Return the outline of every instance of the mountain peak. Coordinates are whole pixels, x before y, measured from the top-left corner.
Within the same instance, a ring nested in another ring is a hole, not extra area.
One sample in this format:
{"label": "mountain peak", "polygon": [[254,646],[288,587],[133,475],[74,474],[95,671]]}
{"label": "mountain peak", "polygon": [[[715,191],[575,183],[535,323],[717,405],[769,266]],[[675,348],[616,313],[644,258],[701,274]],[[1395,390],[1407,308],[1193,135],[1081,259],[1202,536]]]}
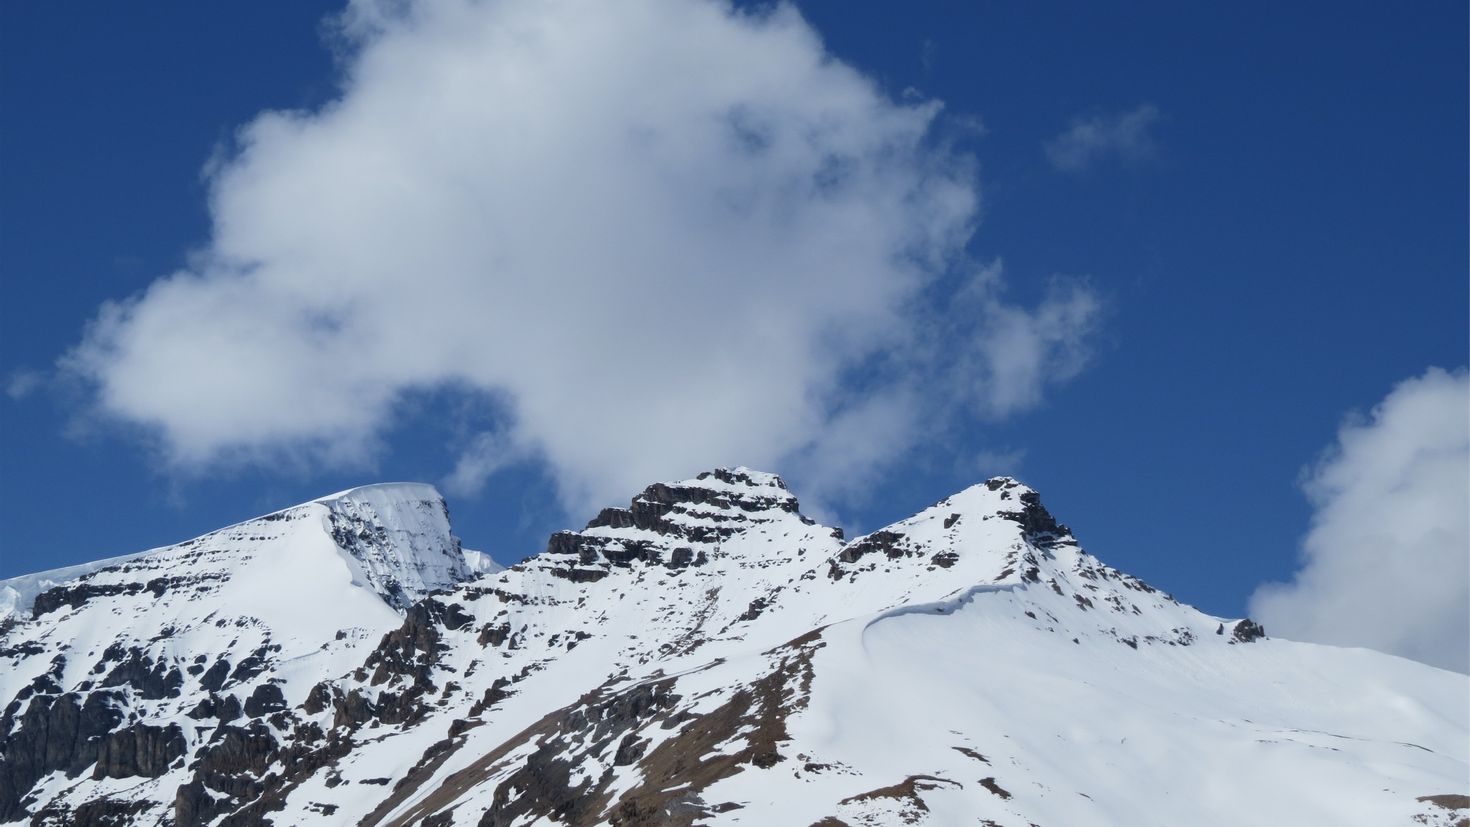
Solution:
{"label": "mountain peak", "polygon": [[[352,488],[225,527],[183,543],[0,581],[0,617],[38,614],[63,606],[77,607],[96,594],[140,591],[146,581],[159,598],[166,579],[176,591],[194,582],[217,583],[240,578],[261,564],[295,581],[321,576],[338,577],[344,563],[352,584],[376,593],[384,602],[400,612],[431,591],[446,588],[496,567],[481,560],[473,572],[450,528],[446,502],[432,485],[417,483],[380,483]],[[338,564],[321,569],[322,554],[341,558]]]}
{"label": "mountain peak", "polygon": [[353,500],[361,502],[373,502],[394,507],[399,503],[422,501],[443,501],[443,497],[433,485],[427,483],[411,482],[382,482],[358,486],[312,500],[323,504],[340,500]]}
{"label": "mountain peak", "polygon": [[448,587],[473,577],[458,539],[451,533],[448,510],[443,498],[433,486],[419,483],[386,483],[356,487],[312,502],[328,509],[327,528],[353,575],[353,582],[371,587],[391,606],[401,611],[431,591]]}
{"label": "mountain peak", "polygon": [[729,511],[733,517],[741,512],[748,514],[775,510],[799,515],[799,503],[779,476],[742,467],[713,469],[688,480],[654,483],[633,498],[628,508],[605,508],[587,524],[586,528],[635,526],[656,531],[672,527],[658,520],[681,506],[687,511],[699,506],[706,512],[718,510]]}
{"label": "mountain peak", "polygon": [[[817,524],[800,513],[798,501],[779,476],[742,467],[711,469],[691,479],[650,484],[625,507],[606,507],[579,531],[561,531],[551,536],[541,561],[559,576],[578,581],[597,581],[616,567],[627,567],[636,561],[676,568],[701,565],[720,553],[736,553],[730,541],[755,531],[768,532],[783,524],[806,533]],[[840,530],[823,529],[828,536],[840,537]]]}
{"label": "mountain peak", "polygon": [[763,513],[776,512],[794,515],[808,525],[813,522],[800,515],[798,502],[778,476],[742,468],[717,468],[687,480],[653,483],[633,498],[628,507],[606,507],[585,526],[583,534],[601,529],[636,529],[663,535],[674,534],[696,542],[704,542],[741,531],[745,522],[762,519]]}

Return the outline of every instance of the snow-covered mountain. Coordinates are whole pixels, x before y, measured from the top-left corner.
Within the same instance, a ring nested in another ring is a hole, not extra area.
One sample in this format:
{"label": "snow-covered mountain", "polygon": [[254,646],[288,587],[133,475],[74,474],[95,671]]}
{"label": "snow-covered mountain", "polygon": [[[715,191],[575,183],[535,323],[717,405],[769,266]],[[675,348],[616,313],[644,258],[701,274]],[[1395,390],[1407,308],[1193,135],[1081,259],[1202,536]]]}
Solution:
{"label": "snow-covered mountain", "polygon": [[166,549],[0,584],[16,610],[0,630],[0,822],[37,824],[778,825],[1455,824],[1470,815],[1469,678],[1386,655],[1270,639],[1254,622],[1210,617],[1089,556],[1027,486],[1003,477],[967,489],[906,520],[854,540],[804,517],[780,478],[740,468],[648,487],[625,508],[606,508],[580,531],[554,534],[544,551],[504,571],[453,538],[442,499],[427,485],[367,486],[263,517]]}

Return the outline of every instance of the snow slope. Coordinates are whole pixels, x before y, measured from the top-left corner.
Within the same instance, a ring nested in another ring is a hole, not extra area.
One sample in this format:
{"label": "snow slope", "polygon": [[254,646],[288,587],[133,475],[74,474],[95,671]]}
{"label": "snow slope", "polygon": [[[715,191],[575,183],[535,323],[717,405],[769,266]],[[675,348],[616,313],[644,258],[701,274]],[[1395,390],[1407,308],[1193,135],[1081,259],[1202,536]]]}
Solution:
{"label": "snow slope", "polygon": [[29,616],[35,597],[45,591],[82,577],[95,571],[117,565],[148,552],[138,552],[41,572],[19,576],[0,581],[0,619],[16,616]]}
{"label": "snow slope", "polygon": [[[402,609],[435,589],[447,588],[472,576],[449,527],[443,499],[430,486],[392,483],[360,488],[234,525],[179,545],[4,582],[9,594],[30,598],[6,623],[0,645],[0,698],[11,702],[0,725],[5,761],[0,767],[0,816],[11,818],[29,807],[18,799],[27,791],[59,812],[78,806],[116,776],[127,779],[132,799],[172,806],[184,757],[213,733],[199,722],[298,704],[317,679],[352,669],[385,632],[402,623]],[[31,762],[15,746],[28,727],[61,728],[74,743]],[[171,770],[140,782],[136,778],[163,768]]]}
{"label": "snow slope", "polygon": [[[1003,477],[967,489],[906,520],[854,540],[806,518],[779,477],[738,467],[648,487],[625,508],[606,508],[581,531],[553,534],[544,553],[491,573],[454,541],[436,494],[404,485],[358,489],[212,535],[221,566],[165,567],[175,577],[229,576],[168,585],[165,611],[132,593],[92,597],[79,608],[49,609],[3,633],[0,699],[15,697],[0,728],[17,804],[0,817],[50,823],[221,824],[699,824],[796,825],[1455,824],[1467,789],[1470,685],[1466,677],[1376,653],[1270,640],[1255,623],[1210,617],[1089,556],[1028,487]],[[68,696],[82,706],[100,692],[94,737],[143,744],[127,764],[110,749],[82,750],[29,783],[13,769],[35,759],[36,733]],[[155,698],[158,671],[240,661],[265,646],[258,673],[216,684],[189,674]],[[152,669],[110,680],[122,660],[98,654],[116,643],[142,648]],[[72,588],[151,583],[145,570],[101,569]],[[178,725],[183,743],[149,731]]]}

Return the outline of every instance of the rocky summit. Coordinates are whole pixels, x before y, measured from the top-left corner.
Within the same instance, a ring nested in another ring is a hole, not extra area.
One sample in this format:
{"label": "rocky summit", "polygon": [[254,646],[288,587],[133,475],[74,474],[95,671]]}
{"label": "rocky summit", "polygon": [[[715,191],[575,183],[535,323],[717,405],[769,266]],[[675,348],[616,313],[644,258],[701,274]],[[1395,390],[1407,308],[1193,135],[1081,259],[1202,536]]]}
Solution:
{"label": "rocky summit", "polygon": [[1006,477],[980,483],[899,522],[855,539],[806,517],[780,477],[737,467],[652,486],[506,570],[460,547],[441,497],[429,485],[369,485],[255,519],[168,548],[0,582],[0,823],[39,825],[720,825],[983,825],[1015,827],[1140,824],[1466,824],[1468,678],[1375,652],[1275,640],[1254,621],[1211,617],[1090,556],[1031,488]]}

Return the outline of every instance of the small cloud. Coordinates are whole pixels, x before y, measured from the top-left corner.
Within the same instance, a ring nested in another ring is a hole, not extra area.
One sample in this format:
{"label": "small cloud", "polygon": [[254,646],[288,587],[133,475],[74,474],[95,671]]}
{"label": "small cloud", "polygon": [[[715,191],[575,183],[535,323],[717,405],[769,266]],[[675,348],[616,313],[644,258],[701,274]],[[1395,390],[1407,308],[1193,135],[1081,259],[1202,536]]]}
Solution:
{"label": "small cloud", "polygon": [[924,73],[928,74],[933,70],[934,62],[938,52],[938,47],[935,41],[931,38],[925,38],[922,42],[920,52],[920,62]]}
{"label": "small cloud", "polygon": [[456,496],[471,497],[476,496],[483,490],[490,476],[523,456],[524,452],[508,440],[503,433],[485,432],[478,435],[459,457],[454,469],[442,482],[447,492]]}
{"label": "small cloud", "polygon": [[1014,449],[1005,449],[983,450],[974,457],[974,468],[984,477],[1002,476],[1014,476],[1018,474],[1026,453],[1024,447]]}
{"label": "small cloud", "polygon": [[1143,104],[1127,112],[1075,118],[1067,130],[1044,144],[1046,155],[1056,169],[1066,172],[1082,171],[1110,157],[1132,162],[1145,160],[1156,155],[1156,144],[1149,130],[1162,118],[1159,110],[1151,104]]}
{"label": "small cloud", "polygon": [[1091,336],[1103,313],[1103,299],[1085,280],[1054,276],[1042,301],[1032,308],[1006,302],[1001,295],[1004,286],[1003,265],[998,261],[981,270],[950,300],[954,318],[980,322],[964,324],[953,332],[953,342],[964,344],[951,350],[952,384],[976,415],[998,421],[1040,405],[1046,388],[1076,376],[1092,357]]}
{"label": "small cloud", "polygon": [[975,139],[985,137],[989,130],[983,118],[973,114],[964,113],[960,114],[950,114],[944,124],[958,137],[966,139]]}
{"label": "small cloud", "polygon": [[44,375],[37,371],[26,369],[19,369],[12,373],[6,385],[6,393],[13,400],[21,400],[31,395],[41,387],[44,381]]}
{"label": "small cloud", "polygon": [[1266,583],[1250,599],[1250,611],[1273,635],[1305,641],[1371,648],[1461,672],[1470,671],[1470,522],[1465,506],[1470,499],[1470,428],[1465,415],[1470,406],[1470,374],[1434,369],[1400,384],[1366,417],[1352,417],[1339,431],[1337,442],[1305,476],[1303,488],[1315,507],[1310,530],[1302,544],[1302,566],[1291,583]]}

